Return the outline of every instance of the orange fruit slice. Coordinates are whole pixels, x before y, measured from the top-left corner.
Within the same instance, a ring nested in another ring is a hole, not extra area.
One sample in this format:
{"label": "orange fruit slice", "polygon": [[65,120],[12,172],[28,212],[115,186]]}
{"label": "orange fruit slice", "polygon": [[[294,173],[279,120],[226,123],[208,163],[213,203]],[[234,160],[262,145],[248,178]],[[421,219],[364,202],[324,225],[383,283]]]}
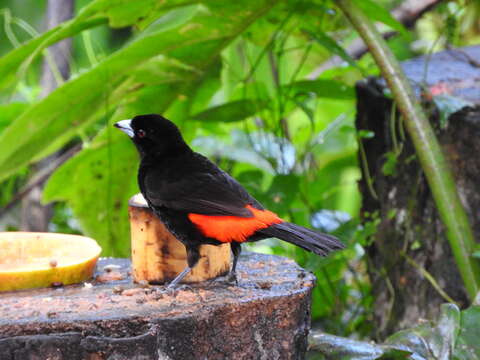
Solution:
{"label": "orange fruit slice", "polygon": [[84,281],[92,277],[101,249],[95,240],[84,236],[54,233],[16,232],[0,232],[0,291],[9,291],[42,287],[66,285]]}

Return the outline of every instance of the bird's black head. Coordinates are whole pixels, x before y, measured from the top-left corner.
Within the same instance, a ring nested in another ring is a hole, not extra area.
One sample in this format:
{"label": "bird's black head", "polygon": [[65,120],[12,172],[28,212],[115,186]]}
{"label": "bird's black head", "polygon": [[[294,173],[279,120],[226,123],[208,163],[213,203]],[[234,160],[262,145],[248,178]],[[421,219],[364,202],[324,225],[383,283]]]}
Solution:
{"label": "bird's black head", "polygon": [[122,120],[113,125],[127,134],[135,144],[142,157],[147,155],[156,156],[163,156],[174,155],[189,150],[189,148],[183,139],[179,130],[175,124],[160,115],[152,114],[135,116],[132,120]]}

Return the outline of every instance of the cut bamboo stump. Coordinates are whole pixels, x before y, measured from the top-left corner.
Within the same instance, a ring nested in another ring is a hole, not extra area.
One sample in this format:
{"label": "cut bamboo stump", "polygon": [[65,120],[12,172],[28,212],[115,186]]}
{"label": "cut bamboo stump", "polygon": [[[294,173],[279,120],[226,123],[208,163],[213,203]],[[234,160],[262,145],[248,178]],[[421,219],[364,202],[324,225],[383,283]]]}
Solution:
{"label": "cut bamboo stump", "polygon": [[[129,212],[131,228],[132,265],[133,277],[136,282],[146,281],[150,283],[161,284],[173,280],[187,266],[185,246],[168,231],[164,225],[152,212],[141,194],[137,194],[129,200]],[[220,246],[206,245],[200,247],[200,261],[185,278],[183,282],[190,283],[199,282],[225,275],[230,270],[230,244],[224,244]]]}
{"label": "cut bamboo stump", "polygon": [[163,292],[165,287],[139,286],[134,283],[130,274],[130,261],[125,259],[100,259],[95,279],[92,283],[76,285],[54,289],[42,289],[0,294],[0,359],[54,359],[58,360],[147,359],[303,359],[307,348],[307,338],[310,322],[310,303],[314,277],[302,269],[291,260],[275,256],[248,253],[240,257],[238,268],[239,286],[229,285],[220,280],[212,280],[192,285],[173,294]]}

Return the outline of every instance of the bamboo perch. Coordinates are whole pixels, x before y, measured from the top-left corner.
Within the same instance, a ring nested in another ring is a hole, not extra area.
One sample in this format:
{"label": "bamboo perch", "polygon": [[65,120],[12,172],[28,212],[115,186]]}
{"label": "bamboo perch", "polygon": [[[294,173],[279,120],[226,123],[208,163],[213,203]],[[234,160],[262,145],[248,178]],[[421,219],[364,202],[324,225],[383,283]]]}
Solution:
{"label": "bamboo perch", "polygon": [[[187,266],[185,246],[174,237],[148,207],[142,195],[138,194],[129,199],[129,213],[131,229],[132,268],[133,277],[136,282],[145,281],[152,283],[164,283],[172,280]],[[183,282],[190,283],[203,281],[227,274],[230,268],[230,244],[224,244],[220,246],[204,245],[200,246],[200,260]]]}

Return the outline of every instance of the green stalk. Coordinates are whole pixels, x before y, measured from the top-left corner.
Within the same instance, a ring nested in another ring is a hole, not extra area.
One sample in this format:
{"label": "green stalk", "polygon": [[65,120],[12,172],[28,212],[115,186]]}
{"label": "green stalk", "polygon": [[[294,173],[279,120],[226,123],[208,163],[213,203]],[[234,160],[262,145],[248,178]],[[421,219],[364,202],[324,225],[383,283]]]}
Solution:
{"label": "green stalk", "polygon": [[336,0],[337,4],[348,18],[365,42],[381,71],[391,90],[397,105],[404,118],[404,123],[411,138],[421,165],[430,187],[440,216],[446,228],[446,234],[459,270],[470,298],[472,301],[479,290],[480,264],[471,256],[474,250],[475,244],[473,233],[466,214],[458,195],[452,173],[443,154],[432,128],[420,105],[414,95],[413,91],[400,66],[384,40],[380,35],[371,21],[355,4],[353,0]]}

